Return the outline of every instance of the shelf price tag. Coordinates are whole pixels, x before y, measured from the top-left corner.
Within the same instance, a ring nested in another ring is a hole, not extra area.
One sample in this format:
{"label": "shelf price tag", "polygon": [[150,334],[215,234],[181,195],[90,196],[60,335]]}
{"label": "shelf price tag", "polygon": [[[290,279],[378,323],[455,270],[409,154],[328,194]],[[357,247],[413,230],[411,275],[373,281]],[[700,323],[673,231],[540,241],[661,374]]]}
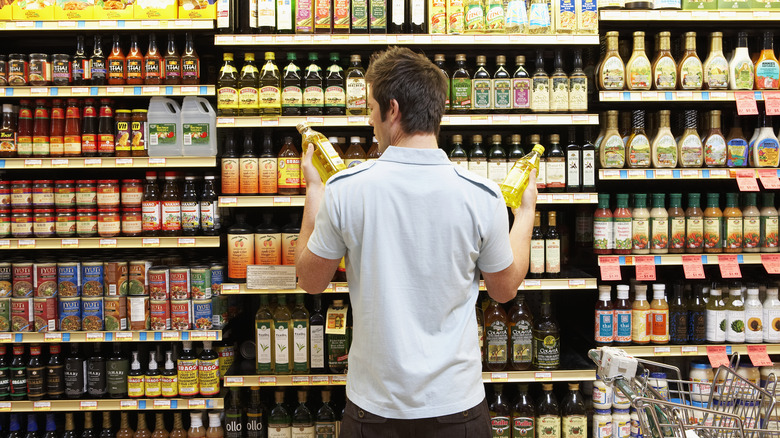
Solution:
{"label": "shelf price tag", "polygon": [[233,197],[220,197],[219,200],[219,205],[222,207],[233,207],[237,205],[237,198]]}
{"label": "shelf price tag", "polygon": [[180,339],[180,333],[175,331],[166,331],[162,333],[162,339],[165,341],[176,341]]}
{"label": "shelf price tag", "polygon": [[84,160],[84,166],[87,167],[101,167],[102,165],[102,159],[98,158],[89,158]]}
{"label": "shelf price tag", "polygon": [[45,401],[38,401],[33,403],[33,410],[36,411],[50,411],[51,409],[51,402]]}
{"label": "shelf price tag", "polygon": [[330,381],[332,385],[346,385],[346,376],[331,376]]}
{"label": "shelf price tag", "polygon": [[744,191],[751,192],[759,191],[759,187],[757,181],[755,177],[755,171],[752,169],[737,169],[736,172],[736,177],[737,181],[740,191]]}
{"label": "shelf price tag", "polygon": [[758,169],[759,178],[761,182],[765,189],[780,189],[780,180],[777,175],[777,169]]}
{"label": "shelf price tag", "polygon": [[275,386],[276,384],[276,377],[259,377],[258,380],[258,385],[261,386]]}
{"label": "shelf price tag", "polygon": [[19,249],[32,249],[36,247],[36,240],[32,239],[19,239],[17,245]]}
{"label": "shelf price tag", "polygon": [[62,239],[61,242],[61,248],[78,248],[79,244],[79,240],[77,239]]}
{"label": "shelf price tag", "polygon": [[131,332],[115,332],[114,334],[114,338],[118,341],[132,341],[133,339],[133,333]]}
{"label": "shelf price tag", "polygon": [[222,288],[222,292],[225,293],[229,292],[232,293],[238,293],[240,290],[240,286],[239,284],[229,283],[223,283]]}
{"label": "shelf price tag", "polygon": [[601,276],[602,281],[622,281],[621,272],[620,268],[619,257],[615,256],[610,256],[606,257],[600,257],[599,261]]}
{"label": "shelf price tag", "polygon": [[311,384],[314,385],[328,385],[329,383],[329,377],[327,376],[312,376],[311,379]]}
{"label": "shelf price tag", "polygon": [[85,410],[97,410],[98,401],[81,401],[80,404],[80,410],[84,411]]}
{"label": "shelf price tag", "polygon": [[654,348],[653,352],[655,356],[667,356],[671,354],[671,348],[669,347],[654,347]]}
{"label": "shelf price tag", "polygon": [[722,365],[727,366],[729,365],[729,361],[728,357],[726,353],[726,346],[707,346],[707,353],[710,363],[713,368],[717,368]]}
{"label": "shelf price tag", "polygon": [[582,279],[569,279],[568,282],[568,286],[570,289],[573,288],[584,288],[586,285],[586,280]]}
{"label": "shelf price tag", "polygon": [[770,92],[764,91],[763,94],[765,102],[766,114],[769,115],[780,115],[780,92]]}
{"label": "shelf price tag", "polygon": [[550,372],[535,372],[534,375],[534,380],[537,381],[551,381],[552,379],[552,373]]}
{"label": "shelf price tag", "polygon": [[766,366],[772,366],[772,362],[767,353],[765,345],[747,345],[747,351],[753,366],[757,367]]}
{"label": "shelf price tag", "polygon": [[507,382],[508,380],[508,373],[491,373],[490,380],[492,382]]}
{"label": "shelf price tag", "polygon": [[308,386],[310,383],[310,378],[307,376],[293,376],[292,379],[292,385],[295,386]]}
{"label": "shelf price tag", "polygon": [[290,197],[277,196],[273,197],[273,206],[290,206],[292,201],[291,197]]}
{"label": "shelf price tag", "polygon": [[738,115],[758,115],[758,111],[754,92],[750,91],[745,92],[735,92],[737,108]]}
{"label": "shelf price tag", "polygon": [[655,256],[636,256],[635,259],[636,272],[636,276],[637,280],[642,281],[656,281],[656,277]]}
{"label": "shelf price tag", "polygon": [[768,274],[780,274],[780,255],[776,254],[761,254],[761,260]]}
{"label": "shelf price tag", "polygon": [[8,343],[13,342],[13,334],[9,333],[3,333],[1,334],[0,335],[0,343]]}
{"label": "shelf price tag", "polygon": [[62,342],[62,333],[57,333],[51,332],[53,333],[45,333],[44,336],[44,342]]}
{"label": "shelf price tag", "polygon": [[334,286],[334,290],[332,291],[339,293],[347,293],[349,292],[349,288],[346,283],[341,283]]}
{"label": "shelf price tag", "polygon": [[116,167],[132,167],[134,162],[135,161],[131,158],[116,158],[115,163]]}
{"label": "shelf price tag", "polygon": [[684,355],[698,355],[698,347],[694,346],[682,346],[681,349],[681,354]]}
{"label": "shelf price tag", "polygon": [[697,255],[683,255],[682,260],[685,278],[688,279],[704,279],[705,277],[704,271],[702,263],[701,256]]}
{"label": "shelf price tag", "polygon": [[178,241],[178,247],[194,247],[195,245],[195,239],[193,238],[179,238]]}
{"label": "shelf price tag", "polygon": [[695,169],[685,169],[681,171],[681,176],[682,178],[693,179],[698,179],[700,176],[700,171]]}
{"label": "shelf price tag", "polygon": [[40,168],[42,165],[42,160],[38,159],[25,159],[24,162],[24,167],[27,168]]}
{"label": "shelf price tag", "polygon": [[0,411],[11,411],[12,407],[12,403],[8,402],[3,402],[1,403],[0,404]]}
{"label": "shelf price tag", "polygon": [[102,248],[116,248],[117,246],[117,240],[115,239],[100,239],[99,242],[99,247]]}
{"label": "shelf price tag", "polygon": [[737,259],[737,255],[718,255],[718,262],[722,278],[742,278],[741,271]]}
{"label": "shelf price tag", "polygon": [[160,245],[160,239],[158,238],[143,238],[142,241],[142,247],[159,247]]}
{"label": "shelf price tag", "polygon": [[10,247],[10,240],[8,239],[0,239],[0,248],[5,249],[11,248]]}
{"label": "shelf price tag", "polygon": [[525,279],[522,285],[524,289],[541,289],[542,283],[541,285],[541,280],[533,280]]}
{"label": "shelf price tag", "polygon": [[154,400],[153,405],[155,409],[170,409],[171,404],[171,400],[163,400],[158,399]]}
{"label": "shelf price tag", "polygon": [[226,387],[239,386],[243,386],[244,384],[244,378],[242,377],[227,377],[226,375],[225,380],[225,385]]}
{"label": "shelf price tag", "polygon": [[59,168],[68,167],[69,165],[69,159],[52,159],[51,162],[51,167],[55,168]]}
{"label": "shelf price tag", "polygon": [[205,409],[206,407],[206,401],[202,399],[196,399],[194,400],[189,400],[188,403],[188,408],[191,409]]}
{"label": "shelf price tag", "polygon": [[120,402],[120,410],[137,410],[138,408],[138,401],[136,400],[123,400],[121,401]]}
{"label": "shelf price tag", "polygon": [[102,332],[88,332],[86,335],[86,339],[87,341],[98,342],[104,342],[105,340],[105,334]]}
{"label": "shelf price tag", "polygon": [[151,166],[165,166],[166,164],[166,158],[149,158],[148,161],[148,165]]}

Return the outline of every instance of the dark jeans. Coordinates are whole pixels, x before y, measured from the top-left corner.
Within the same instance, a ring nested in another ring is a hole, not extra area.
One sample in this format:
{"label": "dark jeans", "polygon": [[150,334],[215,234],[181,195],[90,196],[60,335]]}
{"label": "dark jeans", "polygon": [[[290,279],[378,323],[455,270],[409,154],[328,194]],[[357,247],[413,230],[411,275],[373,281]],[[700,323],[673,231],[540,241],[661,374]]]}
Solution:
{"label": "dark jeans", "polygon": [[473,408],[453,414],[437,417],[409,420],[384,418],[364,410],[348,400],[346,406],[344,416],[342,420],[340,438],[347,438],[488,438],[492,437],[489,410],[485,399]]}

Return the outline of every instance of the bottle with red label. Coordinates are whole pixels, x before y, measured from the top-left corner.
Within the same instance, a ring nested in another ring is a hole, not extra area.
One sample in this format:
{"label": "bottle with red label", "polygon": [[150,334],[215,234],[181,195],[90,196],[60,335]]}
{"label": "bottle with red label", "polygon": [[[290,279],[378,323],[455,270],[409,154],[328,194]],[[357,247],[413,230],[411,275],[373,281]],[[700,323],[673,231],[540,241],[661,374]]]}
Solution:
{"label": "bottle with red label", "polygon": [[97,134],[98,136],[98,156],[109,157],[115,155],[115,142],[113,110],[112,109],[110,99],[101,99],[101,103]]}
{"label": "bottle with red label", "polygon": [[97,155],[98,149],[97,141],[98,113],[93,99],[86,99],[84,104],[83,113],[81,137],[81,155],[87,157],[93,157]]}
{"label": "bottle with red label", "polygon": [[176,85],[181,84],[182,73],[181,68],[181,58],[176,47],[174,33],[168,33],[168,41],[166,53],[164,59],[164,71],[165,69],[164,82],[167,85]]}
{"label": "bottle with red label", "polygon": [[61,99],[54,99],[52,103],[50,128],[49,143],[49,155],[53,157],[59,157],[64,155],[64,141],[65,119],[65,108]]}
{"label": "bottle with red label", "polygon": [[197,235],[200,229],[200,206],[195,188],[195,176],[186,176],[181,201],[182,229],[182,235],[189,236],[193,236]]}
{"label": "bottle with red label", "polygon": [[64,146],[63,144],[64,155],[69,157],[76,156],[81,156],[82,150],[81,123],[81,110],[77,99],[68,99],[67,103],[67,107],[65,115],[64,138]]}
{"label": "bottle with red label", "polygon": [[45,99],[36,99],[35,104],[36,106],[34,114],[33,133],[33,156],[45,157],[49,155],[49,143],[50,125],[49,110]]}
{"label": "bottle with red label", "polygon": [[511,437],[510,416],[510,410],[508,404],[504,401],[502,384],[493,384],[494,394],[493,401],[489,406],[490,420],[492,432],[492,437]]}
{"label": "bottle with red label", "polygon": [[124,85],[126,82],[126,59],[120,45],[120,39],[118,34],[114,34],[112,50],[107,59],[108,69],[108,85]]}
{"label": "bottle with red label", "polygon": [[163,60],[158,48],[155,34],[150,34],[149,39],[149,44],[147,52],[144,58],[144,84],[151,85],[161,85],[163,81],[162,71],[163,72],[162,64]]}
{"label": "bottle with red label", "polygon": [[284,140],[284,143],[278,155],[277,164],[277,172],[278,176],[277,189],[277,193],[281,195],[296,195],[301,193],[301,156],[292,141],[292,137],[287,136]]}
{"label": "bottle with red label", "polygon": [[154,236],[158,236],[160,232],[162,223],[160,194],[157,182],[157,173],[152,171],[146,173],[146,180],[143,193],[142,212],[142,223],[143,235],[149,237]]}
{"label": "bottle with red label", "polygon": [[512,436],[516,438],[534,438],[535,434],[535,409],[528,392],[528,384],[518,384],[518,398],[516,404],[513,406],[511,419],[512,425]]}
{"label": "bottle with red label", "polygon": [[131,37],[131,42],[129,51],[126,57],[126,83],[129,85],[140,85],[144,83],[144,56],[139,47],[138,36],[134,34]]}
{"label": "bottle with red label", "polygon": [[599,286],[599,297],[596,304],[595,317],[595,340],[598,345],[610,345],[614,339],[614,307],[611,301],[611,285]]}
{"label": "bottle with red label", "polygon": [[20,106],[17,124],[17,156],[21,158],[27,158],[33,156],[33,111],[31,101],[22,99],[20,102]]}
{"label": "bottle with red label", "polygon": [[182,228],[181,219],[181,200],[175,172],[165,172],[165,183],[160,197],[162,218],[161,219],[161,236],[176,236],[181,235]]}

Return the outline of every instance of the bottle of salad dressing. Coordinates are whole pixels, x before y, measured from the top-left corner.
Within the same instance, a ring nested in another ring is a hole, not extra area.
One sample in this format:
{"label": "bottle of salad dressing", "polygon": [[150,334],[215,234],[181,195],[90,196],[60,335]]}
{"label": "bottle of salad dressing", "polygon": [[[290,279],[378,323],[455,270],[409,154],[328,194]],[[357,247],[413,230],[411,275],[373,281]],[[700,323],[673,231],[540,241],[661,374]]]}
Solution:
{"label": "bottle of salad dressing", "polygon": [[677,85],[677,65],[670,51],[670,32],[662,32],[658,34],[658,47],[656,57],[653,62],[652,67],[653,83],[656,90],[674,90]]}
{"label": "bottle of salad dressing", "polygon": [[633,52],[629,60],[626,65],[626,88],[629,90],[650,90],[652,83],[651,84],[652,67],[645,51],[645,33],[641,31],[637,31],[633,33]]}
{"label": "bottle of salad dressing", "polygon": [[623,140],[617,128],[618,111],[610,110],[607,114],[607,124],[604,136],[599,148],[600,162],[602,168],[623,168],[625,163],[625,158],[626,152]]}
{"label": "bottle of salad dressing", "polygon": [[673,168],[677,167],[678,159],[678,153],[677,142],[671,131],[670,124],[670,110],[661,110],[659,113],[659,125],[656,135],[651,144],[651,159],[654,168]]}

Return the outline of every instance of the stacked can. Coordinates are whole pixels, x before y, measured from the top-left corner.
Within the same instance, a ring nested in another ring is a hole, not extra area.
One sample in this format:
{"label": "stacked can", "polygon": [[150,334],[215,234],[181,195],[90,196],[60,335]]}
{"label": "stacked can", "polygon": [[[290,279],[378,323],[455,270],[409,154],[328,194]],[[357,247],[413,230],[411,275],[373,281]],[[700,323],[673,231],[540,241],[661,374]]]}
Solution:
{"label": "stacked can", "polygon": [[151,312],[151,330],[181,330],[222,328],[227,318],[220,309],[224,309],[226,314],[227,306],[222,304],[224,300],[220,293],[224,269],[220,264],[211,266],[175,267],[153,267],[149,273],[149,289]]}

